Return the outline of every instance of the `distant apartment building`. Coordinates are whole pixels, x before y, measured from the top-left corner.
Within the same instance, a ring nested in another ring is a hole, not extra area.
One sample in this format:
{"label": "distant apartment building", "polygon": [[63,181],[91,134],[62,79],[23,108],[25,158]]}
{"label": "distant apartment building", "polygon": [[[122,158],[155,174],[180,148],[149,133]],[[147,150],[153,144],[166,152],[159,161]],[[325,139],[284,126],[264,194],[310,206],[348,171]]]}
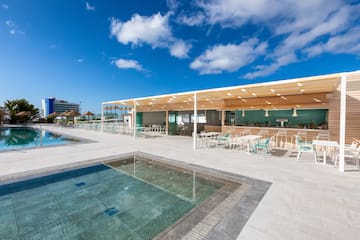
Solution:
{"label": "distant apartment building", "polygon": [[46,117],[50,114],[54,112],[61,113],[72,110],[78,112],[80,112],[80,105],[76,103],[71,103],[67,101],[63,100],[59,100],[53,97],[49,97],[51,98],[46,98],[42,99],[41,104],[41,111],[42,117]]}

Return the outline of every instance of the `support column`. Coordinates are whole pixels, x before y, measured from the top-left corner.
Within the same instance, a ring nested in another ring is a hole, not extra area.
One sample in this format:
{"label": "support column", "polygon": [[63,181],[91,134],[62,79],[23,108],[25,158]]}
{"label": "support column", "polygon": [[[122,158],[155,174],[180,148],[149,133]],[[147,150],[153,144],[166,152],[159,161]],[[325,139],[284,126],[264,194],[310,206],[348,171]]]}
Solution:
{"label": "support column", "polygon": [[101,131],[103,134],[104,130],[104,105],[102,102],[101,109]]}
{"label": "support column", "polygon": [[193,149],[196,149],[197,137],[197,93],[194,93],[194,119],[193,136]]}
{"label": "support column", "polygon": [[223,108],[221,111],[221,131],[222,133],[225,122],[225,112]]}
{"label": "support column", "polygon": [[345,73],[341,75],[341,85],[340,106],[340,132],[339,130],[340,134],[339,145],[340,143],[339,150],[339,170],[340,172],[344,172],[345,164],[345,156],[344,158],[345,152],[345,145],[346,125],[346,106],[347,86],[347,77]]}
{"label": "support column", "polygon": [[136,126],[136,103],[134,99],[133,106],[134,106],[133,109],[133,137],[135,141],[136,138],[136,129],[137,131]]}
{"label": "support column", "polygon": [[169,120],[168,111],[169,110],[166,110],[166,117],[165,128],[165,132],[168,137]]}

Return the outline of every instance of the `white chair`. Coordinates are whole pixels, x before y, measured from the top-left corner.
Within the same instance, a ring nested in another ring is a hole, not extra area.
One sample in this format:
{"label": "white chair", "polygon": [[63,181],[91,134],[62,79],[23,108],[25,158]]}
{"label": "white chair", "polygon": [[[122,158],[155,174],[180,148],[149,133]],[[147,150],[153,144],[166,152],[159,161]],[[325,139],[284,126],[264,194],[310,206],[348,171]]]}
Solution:
{"label": "white chair", "polygon": [[279,130],[278,133],[277,132],[275,139],[277,148],[278,147],[285,147],[287,142],[287,131],[285,130]]}
{"label": "white chair", "polygon": [[[350,159],[354,162],[355,162],[356,167],[359,168],[360,166],[360,147],[356,147],[358,148],[345,148],[345,150],[344,155],[345,159]],[[338,151],[334,159],[334,166],[336,167],[339,161],[339,157],[340,155]]]}
{"label": "white chair", "polygon": [[315,150],[313,145],[312,144],[301,141],[299,136],[296,136],[296,144],[298,152],[297,157],[297,162],[300,158],[302,153],[307,152],[315,153],[314,154],[315,160],[315,164],[317,161],[317,157],[316,150]]}

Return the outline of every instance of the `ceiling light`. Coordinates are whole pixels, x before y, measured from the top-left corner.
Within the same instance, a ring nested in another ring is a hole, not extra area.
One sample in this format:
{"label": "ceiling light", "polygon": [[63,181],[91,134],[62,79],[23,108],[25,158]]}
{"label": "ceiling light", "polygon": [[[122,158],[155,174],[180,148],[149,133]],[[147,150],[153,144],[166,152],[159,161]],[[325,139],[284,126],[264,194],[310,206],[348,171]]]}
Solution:
{"label": "ceiling light", "polygon": [[276,94],[277,96],[281,96],[281,94],[279,93]]}
{"label": "ceiling light", "polygon": [[275,90],[274,89],[270,89],[271,92],[275,93]]}
{"label": "ceiling light", "polygon": [[254,93],[252,93],[252,96],[256,96],[256,94]]}
{"label": "ceiling light", "polygon": [[281,96],[282,99],[286,100],[288,99],[284,96]]}
{"label": "ceiling light", "polygon": [[208,97],[206,100],[207,101],[209,101]]}
{"label": "ceiling light", "polygon": [[227,93],[228,97],[229,96],[233,95],[231,93]]}
{"label": "ceiling light", "polygon": [[265,117],[269,117],[269,114],[268,109],[265,109]]}
{"label": "ceiling light", "polygon": [[175,96],[171,97],[175,99],[177,97]]}
{"label": "ceiling light", "polygon": [[246,89],[242,88],[241,90],[242,92],[246,92]]}
{"label": "ceiling light", "polygon": [[293,111],[292,117],[298,117],[297,110],[298,109],[294,108]]}
{"label": "ceiling light", "polygon": [[243,97],[239,96],[236,98],[240,99]]}
{"label": "ceiling light", "polygon": [[247,102],[247,100],[246,99],[242,99],[243,102]]}
{"label": "ceiling light", "polygon": [[298,83],[296,84],[300,87],[303,86],[302,83]]}
{"label": "ceiling light", "polygon": [[150,100],[154,101],[157,99],[153,98]]}
{"label": "ceiling light", "polygon": [[266,101],[264,102],[270,105],[272,103],[270,101]]}
{"label": "ceiling light", "polygon": [[313,98],[313,100],[319,103],[322,102],[322,101],[316,98]]}
{"label": "ceiling light", "polygon": [[300,89],[301,92],[304,92],[304,89]]}

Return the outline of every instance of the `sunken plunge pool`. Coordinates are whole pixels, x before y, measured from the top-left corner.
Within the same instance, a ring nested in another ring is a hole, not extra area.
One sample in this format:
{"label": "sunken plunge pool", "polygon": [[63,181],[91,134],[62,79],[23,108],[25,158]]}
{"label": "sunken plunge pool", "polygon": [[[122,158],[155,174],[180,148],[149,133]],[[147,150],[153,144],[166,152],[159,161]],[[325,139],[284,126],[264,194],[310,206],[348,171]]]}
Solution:
{"label": "sunken plunge pool", "polygon": [[208,169],[167,160],[147,154],[138,153],[130,156],[122,156],[84,167],[66,170],[49,175],[33,177],[29,179],[0,185],[0,239],[137,239],[178,239],[195,234],[199,234],[198,239],[219,236],[235,230],[220,226],[228,221],[238,221],[235,233],[231,233],[236,237],[269,186],[262,191],[259,199],[254,199],[255,206],[241,206],[248,209],[246,213],[242,211],[242,215],[234,214],[244,196],[249,203],[246,193],[253,194],[251,185],[242,178],[215,173]]}

